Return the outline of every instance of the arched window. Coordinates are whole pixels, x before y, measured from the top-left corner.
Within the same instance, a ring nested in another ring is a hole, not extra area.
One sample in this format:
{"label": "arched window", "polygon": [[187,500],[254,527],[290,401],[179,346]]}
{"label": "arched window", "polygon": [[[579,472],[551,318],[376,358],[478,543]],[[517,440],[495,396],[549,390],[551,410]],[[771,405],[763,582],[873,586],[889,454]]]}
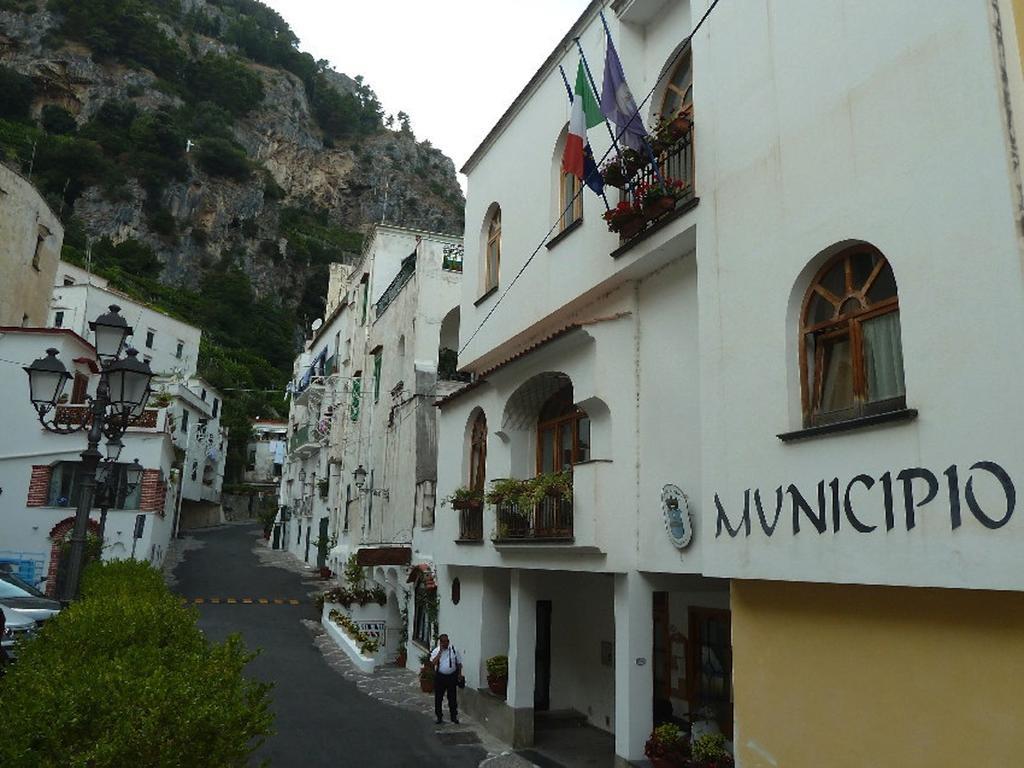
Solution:
{"label": "arched window", "polygon": [[540,411],[538,422],[537,468],[539,473],[560,471],[578,462],[588,460],[590,456],[590,421],[585,412],[574,404],[572,385],[567,383],[547,400]]}
{"label": "arched window", "polygon": [[693,83],[692,60],[689,48],[680,55],[680,59],[668,80],[660,109],[660,117],[670,119],[685,111],[692,112],[692,91]]}
{"label": "arched window", "polygon": [[905,408],[906,404],[897,287],[892,269],[885,257],[873,247],[861,243],[831,258],[818,273],[807,292],[802,309],[801,346],[801,369],[805,422],[809,425],[823,424]]}
{"label": "arched window", "polygon": [[498,286],[501,249],[501,210],[496,207],[490,219],[487,229],[487,237],[485,249],[485,277],[484,290],[488,291]]}
{"label": "arched window", "polygon": [[470,465],[469,488],[473,490],[484,490],[486,481],[487,428],[486,418],[484,413],[480,410],[473,422],[471,434],[470,449]]}
{"label": "arched window", "polygon": [[564,230],[583,217],[583,197],[580,193],[581,187],[581,180],[572,173],[560,170],[559,206],[560,224],[560,229]]}

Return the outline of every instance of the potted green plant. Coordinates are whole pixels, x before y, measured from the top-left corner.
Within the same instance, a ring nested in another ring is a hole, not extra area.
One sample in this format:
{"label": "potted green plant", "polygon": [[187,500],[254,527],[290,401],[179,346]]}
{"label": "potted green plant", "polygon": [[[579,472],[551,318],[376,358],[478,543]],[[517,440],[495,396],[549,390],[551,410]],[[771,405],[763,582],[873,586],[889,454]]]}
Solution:
{"label": "potted green plant", "polygon": [[447,497],[443,500],[442,504],[449,504],[455,510],[478,510],[482,508],[484,499],[484,493],[482,489],[474,489],[464,486],[455,490]]}
{"label": "potted green plant", "polygon": [[328,498],[330,485],[329,479],[322,479],[317,481],[320,498],[325,501]]}
{"label": "potted green plant", "polygon": [[690,753],[688,740],[682,729],[670,722],[656,727],[647,741],[644,750],[646,756],[654,768],[689,768],[689,761]]}
{"label": "potted green plant", "polygon": [[429,654],[425,653],[420,655],[421,666],[419,677],[420,686],[423,693],[432,693],[434,689],[434,676],[435,672]]}
{"label": "potted green plant", "polygon": [[487,681],[489,690],[496,695],[504,699],[507,694],[508,668],[508,657],[505,655],[497,655],[487,659],[485,663],[487,671]]}
{"label": "potted green plant", "polygon": [[520,503],[528,507],[537,506],[548,496],[562,499],[568,501],[572,501],[573,493],[572,474],[571,470],[564,470],[560,472],[546,473],[540,474],[526,482],[526,486],[520,496]]}
{"label": "potted green plant", "polygon": [[725,747],[725,736],[721,733],[706,733],[693,740],[691,747],[691,768],[733,768],[734,761],[732,756]]}
{"label": "potted green plant", "polygon": [[624,239],[630,239],[640,232],[645,224],[645,219],[641,211],[628,201],[620,201],[617,206],[608,210],[602,215],[610,231],[617,233]]}
{"label": "potted green plant", "polygon": [[486,492],[485,499],[488,504],[495,505],[503,505],[510,504],[523,507],[523,496],[527,489],[527,481],[514,478],[504,478],[492,481],[491,489]]}

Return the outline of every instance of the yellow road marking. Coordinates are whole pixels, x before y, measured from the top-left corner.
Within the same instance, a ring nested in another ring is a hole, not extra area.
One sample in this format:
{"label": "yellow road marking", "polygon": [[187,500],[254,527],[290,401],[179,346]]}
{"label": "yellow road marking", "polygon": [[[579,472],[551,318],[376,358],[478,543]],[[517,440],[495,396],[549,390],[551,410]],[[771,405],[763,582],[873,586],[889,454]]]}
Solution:
{"label": "yellow road marking", "polygon": [[260,598],[258,602],[261,604],[265,604],[264,605],[269,603],[269,600],[265,598]]}
{"label": "yellow road marking", "polygon": [[237,600],[234,598],[228,598],[227,601],[228,604],[233,604],[237,603]]}
{"label": "yellow road marking", "polygon": [[211,598],[210,603],[214,604],[218,604],[222,601],[221,600],[220,598]]}
{"label": "yellow road marking", "polygon": [[300,601],[296,599],[292,599],[288,601],[291,605],[299,605]]}
{"label": "yellow road marking", "polygon": [[195,598],[193,602],[196,604],[200,604],[204,603],[204,599],[202,598]]}
{"label": "yellow road marking", "polygon": [[245,598],[241,600],[243,604],[252,604],[253,600],[250,598]]}
{"label": "yellow road marking", "polygon": [[274,599],[273,602],[277,605],[283,604],[285,602],[281,599]]}

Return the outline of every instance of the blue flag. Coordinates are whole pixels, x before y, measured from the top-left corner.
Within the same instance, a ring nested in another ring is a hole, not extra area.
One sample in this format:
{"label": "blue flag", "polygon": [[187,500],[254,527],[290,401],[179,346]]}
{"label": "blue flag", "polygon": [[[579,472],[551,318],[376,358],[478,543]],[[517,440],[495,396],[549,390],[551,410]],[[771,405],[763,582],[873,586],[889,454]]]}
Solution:
{"label": "blue flag", "polygon": [[617,127],[620,141],[626,146],[638,151],[642,151],[647,133],[639,116],[636,104],[626,81],[622,66],[610,35],[606,33],[607,49],[601,100],[601,109],[606,118]]}
{"label": "blue flag", "polygon": [[604,182],[595,160],[589,141],[584,148],[584,183],[598,195],[602,195],[604,190]]}

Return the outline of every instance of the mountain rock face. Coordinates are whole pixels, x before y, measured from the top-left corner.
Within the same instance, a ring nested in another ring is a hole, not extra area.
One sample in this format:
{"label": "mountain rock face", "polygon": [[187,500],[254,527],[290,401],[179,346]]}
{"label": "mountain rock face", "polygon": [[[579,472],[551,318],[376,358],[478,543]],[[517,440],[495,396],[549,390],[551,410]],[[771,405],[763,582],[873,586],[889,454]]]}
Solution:
{"label": "mountain rock face", "polygon": [[[326,263],[311,263],[306,249],[296,249],[296,237],[318,238],[319,234],[303,232],[301,223],[284,226],[281,214],[289,209],[315,214],[322,227],[358,234],[382,219],[394,224],[448,233],[462,233],[463,199],[452,161],[426,141],[418,142],[409,129],[391,130],[383,125],[344,137],[331,136],[319,124],[309,81],[286,69],[257,62],[233,42],[229,30],[241,30],[261,5],[250,0],[183,0],[123,0],[138,6],[152,2],[154,10],[145,12],[192,65],[205,58],[238,62],[258,79],[263,99],[231,121],[229,141],[242,149],[252,171],[244,177],[212,173],[196,158],[213,139],[183,134],[188,150],[181,158],[184,171],[163,183],[156,195],[129,174],[115,185],[86,182],[74,199],[52,200],[65,217],[77,218],[90,242],[106,236],[116,243],[131,239],[149,245],[162,264],[161,282],[195,288],[211,267],[228,257],[248,275],[257,298],[276,297],[297,307],[326,281]],[[30,78],[34,89],[29,118],[45,121],[44,109],[59,107],[71,114],[79,129],[96,119],[105,103],[129,104],[137,113],[163,115],[197,106],[186,85],[169,87],[167,77],[123,56],[98,55],[90,41],[69,36],[60,3],[0,2],[0,65]],[[323,77],[313,83],[350,96],[366,86],[317,62]],[[356,235],[346,249],[330,238],[322,244],[330,260],[350,261],[359,241]],[[311,304],[296,316],[308,321],[316,308]]]}

